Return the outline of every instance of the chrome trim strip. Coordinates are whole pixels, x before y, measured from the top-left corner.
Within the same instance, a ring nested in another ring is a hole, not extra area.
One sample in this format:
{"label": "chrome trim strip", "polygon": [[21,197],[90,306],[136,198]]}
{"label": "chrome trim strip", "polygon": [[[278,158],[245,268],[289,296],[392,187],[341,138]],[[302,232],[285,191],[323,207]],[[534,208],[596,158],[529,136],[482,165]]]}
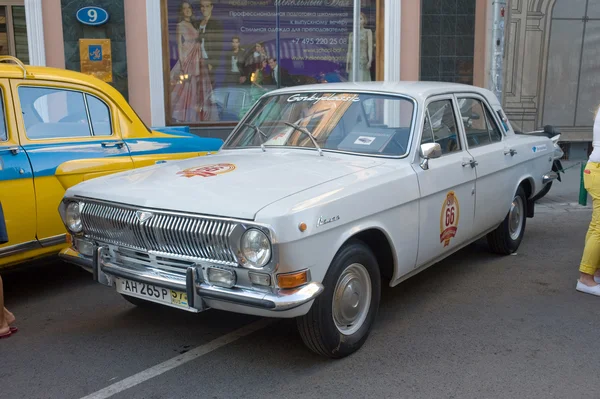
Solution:
{"label": "chrome trim strip", "polygon": [[38,241],[30,241],[23,243],[14,245],[3,248],[0,248],[0,258],[5,257],[23,252],[34,249],[38,249],[42,247]]}
{"label": "chrome trim strip", "polygon": [[56,236],[50,237],[40,240],[39,241],[42,247],[48,247],[61,244],[66,243],[66,239],[67,235],[66,234],[62,234]]}

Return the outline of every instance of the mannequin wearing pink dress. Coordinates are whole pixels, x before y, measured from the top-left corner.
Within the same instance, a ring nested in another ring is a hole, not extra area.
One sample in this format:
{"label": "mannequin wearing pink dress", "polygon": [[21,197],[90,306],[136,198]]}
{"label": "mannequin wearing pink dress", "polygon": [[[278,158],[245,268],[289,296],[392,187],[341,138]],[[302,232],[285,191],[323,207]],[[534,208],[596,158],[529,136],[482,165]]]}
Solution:
{"label": "mannequin wearing pink dress", "polygon": [[183,2],[181,8],[182,19],[177,26],[178,61],[172,69],[170,74],[171,88],[171,115],[174,122],[195,123],[205,121],[213,121],[218,120],[217,109],[211,99],[212,88],[207,68],[201,55],[201,47],[198,40],[199,32],[191,23],[193,12],[189,2]]}

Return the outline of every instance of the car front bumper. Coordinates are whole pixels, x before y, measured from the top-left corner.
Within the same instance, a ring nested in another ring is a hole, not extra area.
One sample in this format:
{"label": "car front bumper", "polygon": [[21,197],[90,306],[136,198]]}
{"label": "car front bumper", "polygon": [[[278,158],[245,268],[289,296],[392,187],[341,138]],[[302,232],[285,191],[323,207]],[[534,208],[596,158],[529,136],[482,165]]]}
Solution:
{"label": "car front bumper", "polygon": [[[101,255],[102,247],[94,246],[94,256],[84,256],[71,247],[61,251],[60,256],[64,261],[77,265],[92,273],[94,280],[106,286],[115,287],[115,278],[121,278],[187,293],[189,307],[198,311],[202,311],[212,307],[228,311],[275,317],[295,317],[297,312],[303,313],[309,309],[298,309],[309,304],[324,290],[323,284],[316,282],[310,282],[299,287],[290,289],[278,289],[267,292],[258,290],[234,287],[230,288],[222,288],[203,281],[200,267],[188,267],[185,277],[172,278],[173,276],[165,277],[164,272],[150,267],[144,267],[135,269],[104,260]],[[293,314],[281,315],[289,310],[299,310]]]}

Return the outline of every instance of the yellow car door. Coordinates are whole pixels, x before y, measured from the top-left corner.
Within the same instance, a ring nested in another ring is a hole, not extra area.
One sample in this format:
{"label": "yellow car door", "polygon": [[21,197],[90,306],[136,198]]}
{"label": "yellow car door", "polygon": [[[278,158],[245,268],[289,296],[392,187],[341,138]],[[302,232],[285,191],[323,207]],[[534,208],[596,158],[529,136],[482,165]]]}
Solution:
{"label": "yellow car door", "polygon": [[85,180],[134,168],[127,144],[122,140],[117,108],[105,94],[90,87],[60,82],[16,80],[11,82],[20,134],[21,143],[29,158],[33,171],[33,180],[36,193],[37,225],[36,229],[38,240],[52,241],[57,244],[64,241],[66,230],[59,216],[58,207],[66,189]]}
{"label": "yellow car door", "polygon": [[7,79],[0,79],[0,202],[2,206],[8,238],[8,242],[0,245],[0,265],[10,263],[24,253],[39,246],[36,237],[36,214],[35,195],[32,170],[26,153],[20,144],[17,127],[15,120],[15,115],[10,106],[13,102],[9,83]]}

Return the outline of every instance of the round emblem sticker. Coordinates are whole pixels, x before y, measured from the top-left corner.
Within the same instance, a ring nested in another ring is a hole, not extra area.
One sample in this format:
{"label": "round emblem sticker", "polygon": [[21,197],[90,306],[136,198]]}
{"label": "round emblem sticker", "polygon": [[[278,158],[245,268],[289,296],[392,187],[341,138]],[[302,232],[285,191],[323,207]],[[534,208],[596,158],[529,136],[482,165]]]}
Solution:
{"label": "round emblem sticker", "polygon": [[451,238],[455,237],[459,221],[460,212],[458,200],[454,192],[455,191],[450,191],[447,195],[442,207],[440,218],[440,242],[443,242],[445,247],[449,245]]}
{"label": "round emblem sticker", "polygon": [[177,172],[177,174],[188,178],[196,176],[205,177],[213,177],[222,174],[230,172],[236,169],[236,167],[234,164],[226,163],[206,165],[190,168]]}

